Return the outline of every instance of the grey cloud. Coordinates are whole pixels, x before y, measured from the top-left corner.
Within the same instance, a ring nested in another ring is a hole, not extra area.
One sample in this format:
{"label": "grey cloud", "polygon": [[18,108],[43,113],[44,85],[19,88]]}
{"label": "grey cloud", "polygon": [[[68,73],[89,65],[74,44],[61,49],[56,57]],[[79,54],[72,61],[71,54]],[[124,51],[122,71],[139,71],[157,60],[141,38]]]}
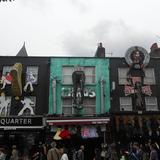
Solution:
{"label": "grey cloud", "polygon": [[73,33],[74,32],[71,32],[64,35],[63,45],[63,49],[65,53],[71,56],[93,56],[93,52],[94,52],[91,48],[92,44],[92,40],[91,42],[89,36],[88,37],[85,33],[85,35],[82,33],[81,35]]}
{"label": "grey cloud", "polygon": [[49,1],[51,0],[20,0],[19,3],[24,6],[27,7],[31,8],[35,10],[42,10],[40,11],[47,9],[47,7],[49,7],[51,2]]}
{"label": "grey cloud", "polygon": [[82,13],[84,13],[88,11],[90,7],[89,8],[90,4],[89,6],[89,0],[85,1],[87,0],[84,1],[80,0],[69,0],[67,1],[71,3],[70,4],[74,6],[74,8]]}
{"label": "grey cloud", "polygon": [[72,32],[68,33],[64,36],[63,46],[64,51],[74,56],[94,56],[97,47],[97,43],[102,42],[104,46],[106,49],[106,55],[110,56],[110,52],[115,57],[120,56],[120,57],[125,55],[126,50],[130,47],[136,45],[141,46],[145,48],[149,51],[151,44],[155,42],[155,35],[146,31],[142,30],[141,31],[131,28],[133,27],[128,26],[121,20],[115,22],[106,20],[99,23],[95,26],[89,30],[80,34],[76,34]]}

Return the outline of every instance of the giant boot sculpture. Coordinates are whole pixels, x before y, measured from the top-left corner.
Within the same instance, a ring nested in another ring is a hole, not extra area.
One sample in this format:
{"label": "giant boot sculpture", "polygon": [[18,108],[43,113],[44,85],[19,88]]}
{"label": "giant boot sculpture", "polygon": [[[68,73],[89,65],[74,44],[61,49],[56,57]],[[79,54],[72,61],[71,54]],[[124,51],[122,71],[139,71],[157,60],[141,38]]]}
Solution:
{"label": "giant boot sculpture", "polygon": [[22,72],[22,64],[20,63],[15,63],[10,72],[10,73],[12,77],[12,87],[11,85],[12,91],[12,95],[15,96],[15,99],[19,99],[19,98],[22,94],[22,82],[21,78]]}

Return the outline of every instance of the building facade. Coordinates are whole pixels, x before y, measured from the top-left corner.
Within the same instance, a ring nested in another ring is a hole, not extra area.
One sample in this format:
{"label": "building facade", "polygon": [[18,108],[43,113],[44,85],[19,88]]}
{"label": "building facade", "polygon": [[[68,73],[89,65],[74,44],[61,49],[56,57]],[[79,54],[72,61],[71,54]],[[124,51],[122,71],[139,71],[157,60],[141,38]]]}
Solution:
{"label": "building facade", "polygon": [[159,134],[159,125],[160,127],[159,118],[159,105],[160,107],[159,100],[159,90],[160,92],[159,83],[159,58],[150,58],[150,56],[144,48],[137,46],[133,46],[127,50],[124,58],[110,58],[110,89],[111,101],[110,116],[112,123],[112,134],[114,139],[121,144],[127,144],[130,142],[137,141],[143,143],[149,139],[153,140],[158,140]]}
{"label": "building facade", "polygon": [[7,145],[7,147],[11,147],[13,144],[18,146],[17,147],[21,150],[32,146],[37,144],[41,141],[45,141],[45,136],[44,115],[48,113],[48,107],[49,85],[49,58],[33,57],[17,57],[19,56],[11,57],[7,57],[3,56],[5,57],[0,57],[0,76],[1,74],[0,92],[0,145]]}
{"label": "building facade", "polygon": [[50,63],[50,83],[49,106],[49,114],[46,121],[48,128],[48,139],[60,139],[65,142],[66,140],[69,147],[79,147],[82,143],[86,145],[87,151],[92,150],[93,153],[93,148],[107,141],[105,140],[110,138],[109,125],[109,118],[108,114],[110,106],[109,78],[109,60],[105,58],[92,58],[84,57],[86,58],[79,57],[75,58],[71,57],[64,58],[56,58],[52,57]]}

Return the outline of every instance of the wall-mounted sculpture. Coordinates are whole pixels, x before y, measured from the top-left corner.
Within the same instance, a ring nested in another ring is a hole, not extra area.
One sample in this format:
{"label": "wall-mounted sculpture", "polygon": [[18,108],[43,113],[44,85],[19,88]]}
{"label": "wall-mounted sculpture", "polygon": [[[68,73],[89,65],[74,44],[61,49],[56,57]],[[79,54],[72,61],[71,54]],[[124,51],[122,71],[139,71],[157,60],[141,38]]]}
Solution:
{"label": "wall-mounted sculpture", "polygon": [[11,87],[12,91],[12,95],[15,96],[16,99],[20,99],[19,98],[22,94],[22,81],[21,77],[22,73],[22,64],[20,63],[15,63],[12,68],[10,72],[10,73],[12,77],[12,81],[11,85],[12,85]]}
{"label": "wall-mounted sculpture", "polygon": [[11,99],[6,99],[5,95],[2,91],[0,98],[0,115],[2,115],[3,110],[4,112],[4,116],[6,116],[8,112],[8,108],[11,102]]}
{"label": "wall-mounted sculpture", "polygon": [[32,91],[33,93],[34,88],[33,90],[33,85],[37,80],[33,73],[32,72],[28,72],[30,73],[27,73],[27,77],[25,87],[24,85],[24,90],[26,93],[28,86],[31,93]]}
{"label": "wall-mounted sculpture", "polygon": [[82,67],[77,66],[76,65],[75,70],[72,74],[73,88],[73,107],[78,108],[76,109],[81,109],[82,107],[84,96],[84,90],[85,78],[85,74],[83,70],[82,71]]}
{"label": "wall-mounted sculpture", "polygon": [[21,102],[24,106],[23,107],[18,114],[18,116],[24,115],[23,114],[25,111],[26,110],[28,109],[29,110],[31,115],[36,115],[34,113],[33,106],[36,104],[32,101],[31,100],[30,98],[26,98],[23,100],[21,100]]}
{"label": "wall-mounted sculpture", "polygon": [[129,66],[129,70],[127,74],[127,83],[125,86],[125,94],[126,96],[131,94],[134,95],[134,100],[136,108],[136,110],[142,110],[143,108],[143,98],[142,100],[143,94],[150,95],[151,95],[152,92],[151,91],[150,86],[146,85],[144,85],[144,78],[145,76],[144,67],[149,63],[150,57],[146,50],[143,48],[138,46],[134,46],[134,47],[129,48],[126,53],[125,57],[126,61],[127,62]]}
{"label": "wall-mounted sculpture", "polygon": [[1,90],[5,89],[6,85],[10,85],[12,81],[12,75],[11,77],[10,72],[6,72],[4,76],[3,74],[0,81],[2,84]]}

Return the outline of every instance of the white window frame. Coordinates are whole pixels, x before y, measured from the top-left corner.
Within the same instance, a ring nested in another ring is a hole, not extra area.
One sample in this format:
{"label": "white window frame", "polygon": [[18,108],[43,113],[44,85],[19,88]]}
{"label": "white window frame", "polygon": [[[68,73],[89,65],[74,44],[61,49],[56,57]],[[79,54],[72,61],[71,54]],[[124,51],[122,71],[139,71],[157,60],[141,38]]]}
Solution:
{"label": "white window frame", "polygon": [[[146,111],[158,111],[159,110],[158,107],[157,97],[145,97]],[[153,102],[149,102],[149,100],[150,100]],[[154,103],[153,101],[154,98]],[[152,99],[153,100],[151,100],[151,99]]]}
{"label": "white window frame", "polygon": [[[96,72],[95,69],[96,69],[95,66],[82,66],[83,70],[85,74],[85,84],[95,84],[95,82],[96,76],[94,75],[96,75],[95,72]],[[72,74],[74,71],[74,66],[63,66],[62,69],[62,84],[67,85],[71,85],[72,83]],[[92,71],[93,72],[95,73],[91,74],[86,73],[88,68],[94,68]],[[68,71],[71,73],[64,74],[64,68],[68,68]],[[87,77],[93,77],[92,82],[89,81],[88,83],[88,80],[89,78]],[[65,78],[63,77],[68,77],[68,82],[65,82],[64,80]],[[70,72],[69,70],[70,68]]]}
{"label": "white window frame", "polygon": [[[72,99],[68,99],[70,102],[70,104],[65,104],[67,105],[63,104],[63,98],[62,100],[62,112],[64,115],[65,116],[75,114],[77,113],[77,109],[74,109],[72,105],[73,103]],[[96,101],[95,99],[95,104],[85,104],[85,103],[84,101],[83,108],[83,115],[89,115],[87,116],[92,115],[93,116],[95,114],[96,110]],[[67,108],[71,110],[71,112],[69,113],[65,113],[63,109],[66,108]],[[87,113],[87,109],[88,110],[91,109],[93,110],[93,113]],[[66,99],[65,97],[64,99]],[[89,97],[88,99],[90,99]],[[92,97],[91,99],[93,99]]]}
{"label": "white window frame", "polygon": [[[133,111],[132,100],[132,98],[130,97],[120,97],[119,101],[120,99],[120,111],[129,111]],[[123,102],[125,101],[126,103],[127,99],[129,103],[128,102],[127,104]],[[122,109],[123,107],[123,110]]]}
{"label": "white window frame", "polygon": [[144,80],[144,84],[151,85],[155,85],[156,84],[155,79],[155,75],[154,68],[146,68],[144,69],[145,75]]}
{"label": "white window frame", "polygon": [[118,81],[119,85],[123,85],[127,84],[127,74],[129,70],[129,68],[118,68]]}
{"label": "white window frame", "polygon": [[37,84],[38,82],[38,75],[39,67],[37,66],[27,66],[26,73],[25,81],[27,82],[27,77],[30,71],[31,72],[32,72],[36,79],[36,81],[32,84]]}

